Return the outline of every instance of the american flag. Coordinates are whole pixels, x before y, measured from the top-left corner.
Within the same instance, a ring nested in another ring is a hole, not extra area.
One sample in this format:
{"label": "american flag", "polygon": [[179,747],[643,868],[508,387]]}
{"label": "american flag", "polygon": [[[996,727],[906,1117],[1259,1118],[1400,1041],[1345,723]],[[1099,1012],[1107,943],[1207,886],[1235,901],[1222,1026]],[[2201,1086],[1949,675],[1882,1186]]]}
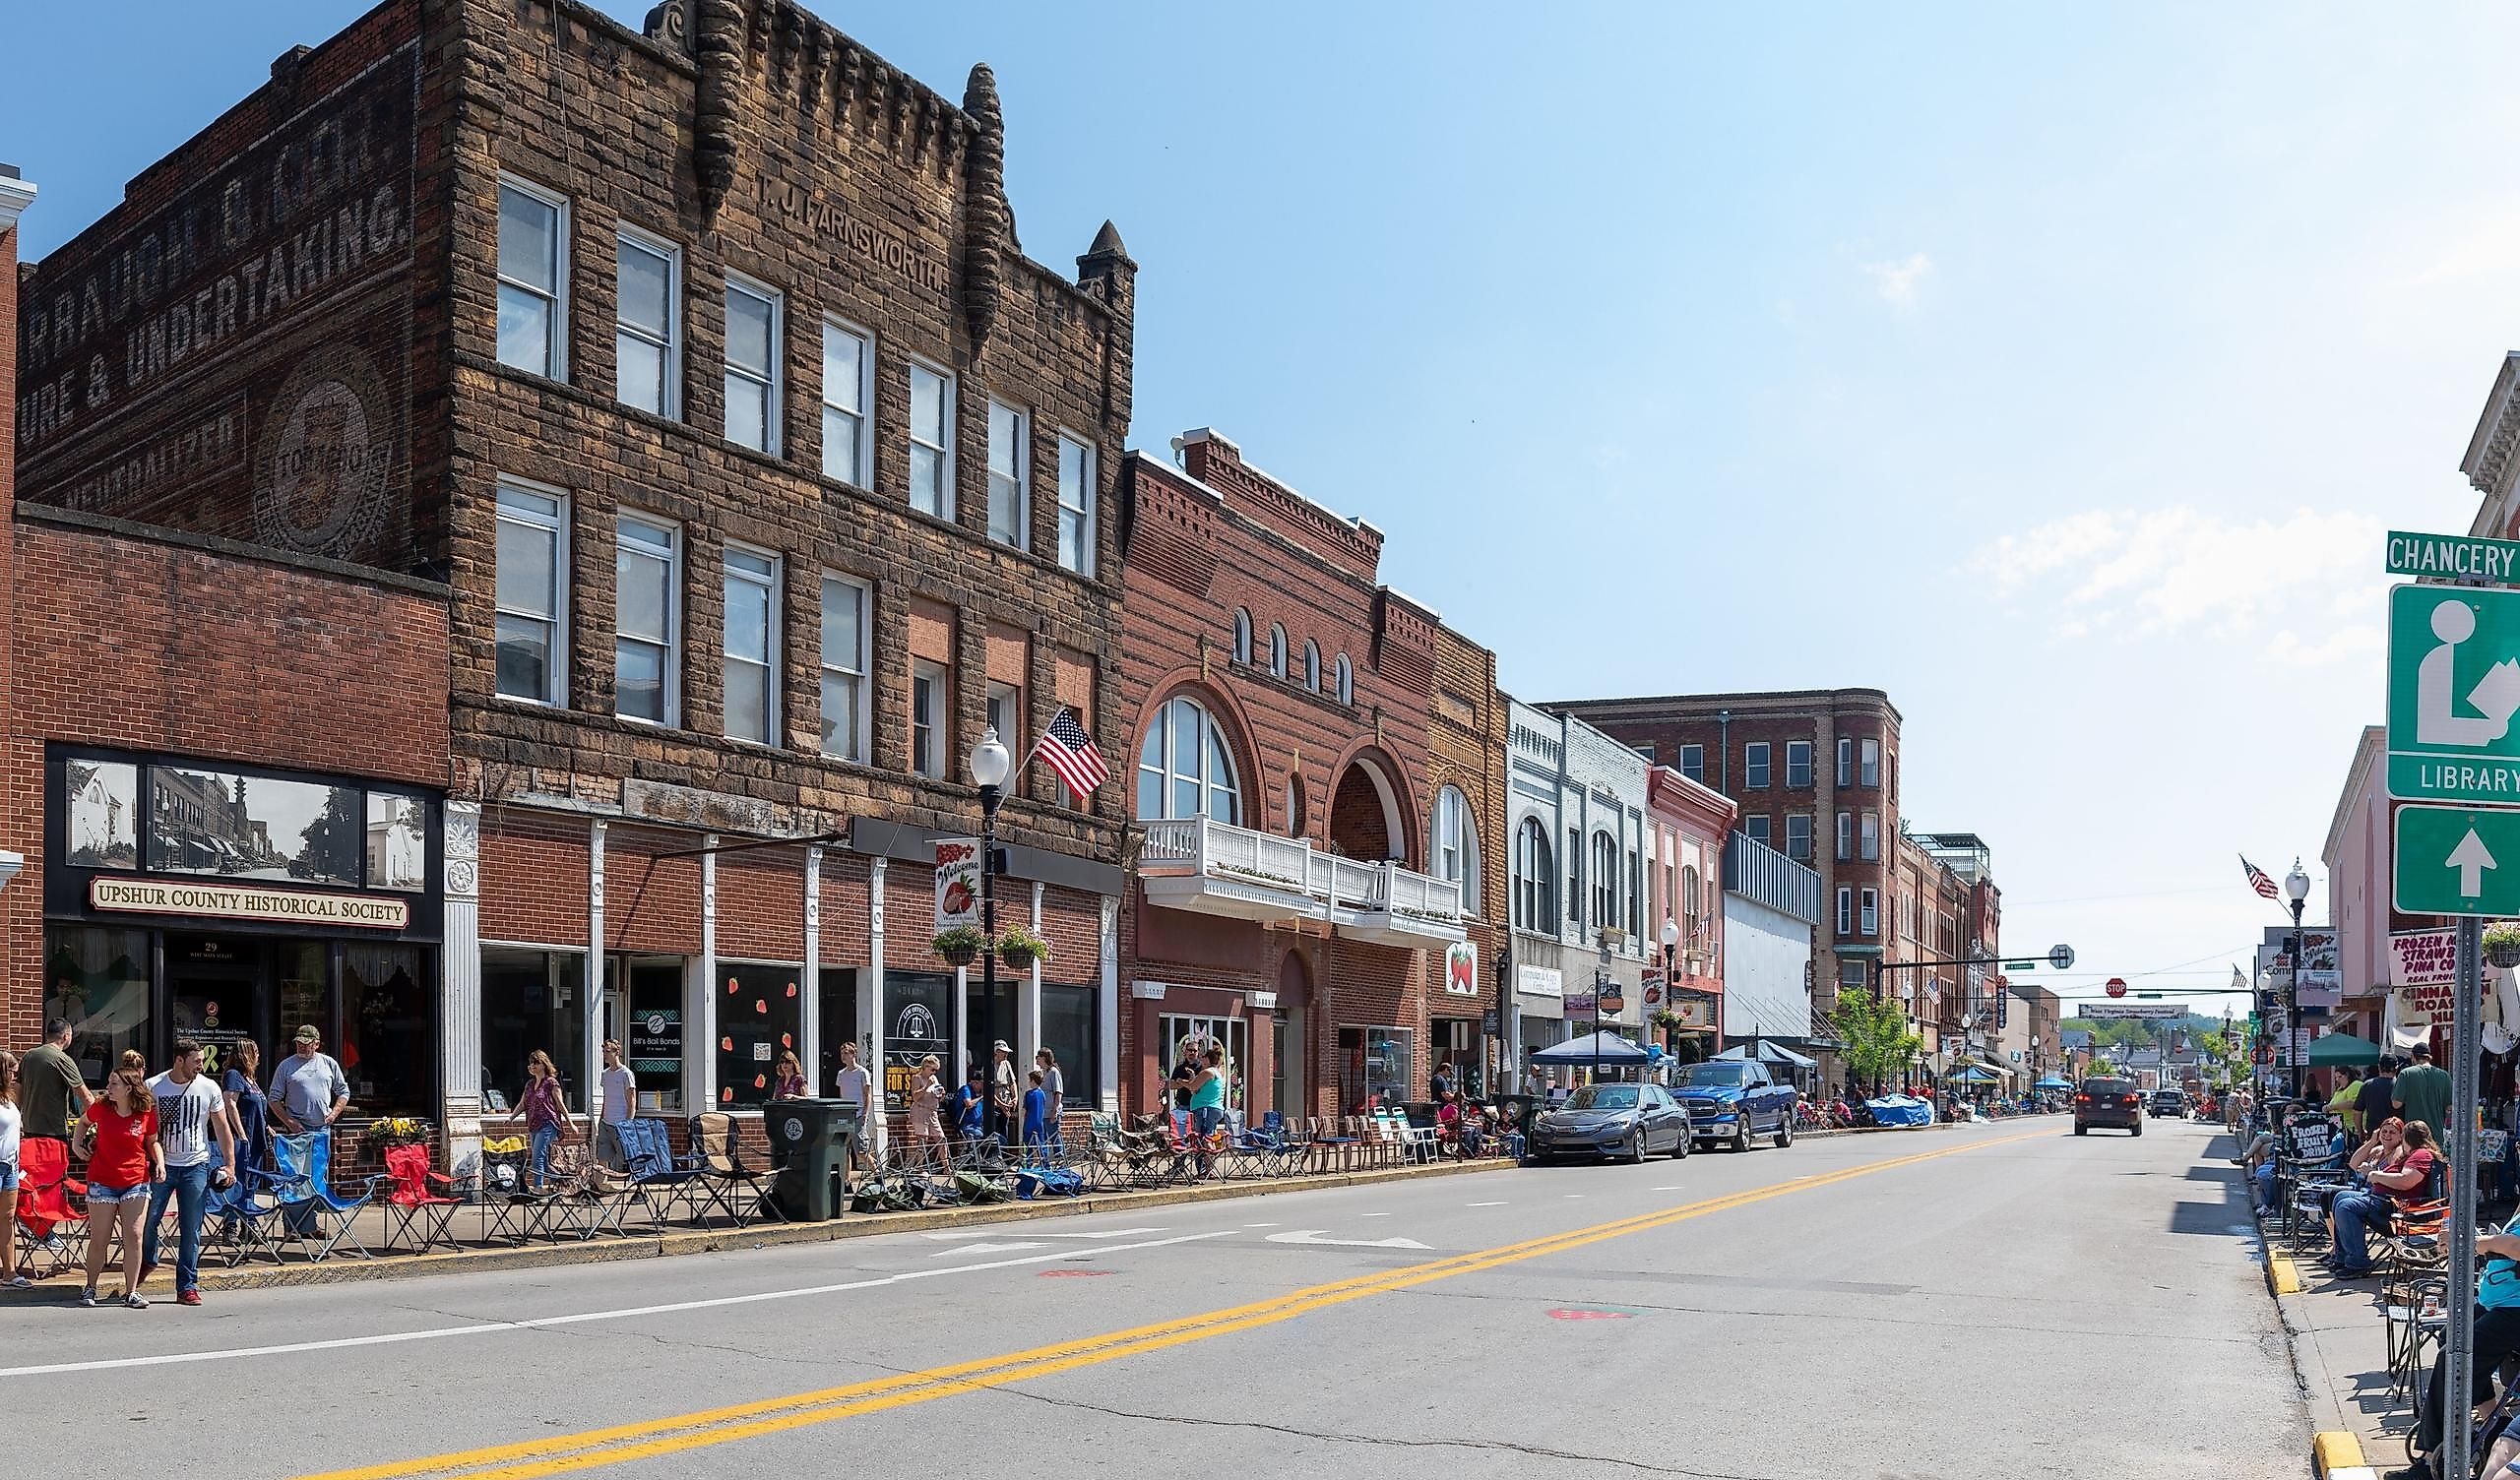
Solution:
{"label": "american flag", "polygon": [[1032,752],[1051,768],[1079,799],[1090,794],[1108,776],[1108,768],[1071,708],[1061,707]]}
{"label": "american flag", "polygon": [[2270,900],[2277,899],[2279,893],[2278,885],[2272,878],[2247,861],[2241,854],[2240,861],[2249,883],[2257,894]]}

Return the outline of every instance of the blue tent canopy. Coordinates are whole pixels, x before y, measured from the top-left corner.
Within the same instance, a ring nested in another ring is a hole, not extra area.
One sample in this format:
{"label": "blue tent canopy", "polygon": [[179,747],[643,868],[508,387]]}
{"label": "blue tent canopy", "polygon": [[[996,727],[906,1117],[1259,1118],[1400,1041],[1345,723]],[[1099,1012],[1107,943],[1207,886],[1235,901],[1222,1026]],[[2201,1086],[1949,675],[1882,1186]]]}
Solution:
{"label": "blue tent canopy", "polygon": [[1596,1032],[1537,1051],[1529,1056],[1532,1061],[1541,1065],[1581,1067],[1595,1065],[1623,1067],[1640,1066],[1649,1062],[1648,1052],[1632,1040],[1610,1032]]}
{"label": "blue tent canopy", "polygon": [[2073,1087],[2070,1082],[2052,1075],[2036,1081],[2032,1087],[2036,1089],[2069,1089]]}

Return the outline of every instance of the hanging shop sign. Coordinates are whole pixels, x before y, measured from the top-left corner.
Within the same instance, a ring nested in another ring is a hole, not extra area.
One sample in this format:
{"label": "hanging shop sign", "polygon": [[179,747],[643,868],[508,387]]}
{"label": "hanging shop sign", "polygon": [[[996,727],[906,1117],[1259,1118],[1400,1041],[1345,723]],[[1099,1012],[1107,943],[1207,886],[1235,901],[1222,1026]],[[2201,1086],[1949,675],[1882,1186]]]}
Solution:
{"label": "hanging shop sign", "polygon": [[980,892],[980,840],[974,837],[937,838],[934,845],[935,928],[938,933],[958,927],[979,927],[981,916]]}
{"label": "hanging shop sign", "polygon": [[142,879],[99,877],[90,883],[90,903],[98,910],[182,916],[230,918],[268,922],[345,926],[399,931],[409,925],[409,902],[398,898],[355,894]]}
{"label": "hanging shop sign", "polygon": [[1478,971],[1479,963],[1478,946],[1468,941],[1451,943],[1446,955],[1445,989],[1449,994],[1475,996],[1479,989]]}

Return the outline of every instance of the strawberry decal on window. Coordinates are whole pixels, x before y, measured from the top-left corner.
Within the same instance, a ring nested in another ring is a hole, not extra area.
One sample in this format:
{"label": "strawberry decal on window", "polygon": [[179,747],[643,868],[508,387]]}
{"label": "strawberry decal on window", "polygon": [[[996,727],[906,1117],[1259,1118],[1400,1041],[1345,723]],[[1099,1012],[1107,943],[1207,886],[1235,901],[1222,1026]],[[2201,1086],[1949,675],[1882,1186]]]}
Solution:
{"label": "strawberry decal on window", "polygon": [[723,1052],[732,1053],[732,1040],[730,1035],[722,1037],[721,1048]]}
{"label": "strawberry decal on window", "polygon": [[755,1014],[766,1016],[769,1010],[767,1000],[763,999],[756,999],[754,1004]]}

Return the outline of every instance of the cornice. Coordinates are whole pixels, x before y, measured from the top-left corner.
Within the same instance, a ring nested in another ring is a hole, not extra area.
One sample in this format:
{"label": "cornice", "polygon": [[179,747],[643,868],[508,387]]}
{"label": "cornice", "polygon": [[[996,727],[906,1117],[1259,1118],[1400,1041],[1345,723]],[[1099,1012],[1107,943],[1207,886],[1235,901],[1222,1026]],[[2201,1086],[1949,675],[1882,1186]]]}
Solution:
{"label": "cornice", "polygon": [[35,184],[11,176],[0,176],[0,233],[14,228],[22,212],[32,204],[38,192]]}

